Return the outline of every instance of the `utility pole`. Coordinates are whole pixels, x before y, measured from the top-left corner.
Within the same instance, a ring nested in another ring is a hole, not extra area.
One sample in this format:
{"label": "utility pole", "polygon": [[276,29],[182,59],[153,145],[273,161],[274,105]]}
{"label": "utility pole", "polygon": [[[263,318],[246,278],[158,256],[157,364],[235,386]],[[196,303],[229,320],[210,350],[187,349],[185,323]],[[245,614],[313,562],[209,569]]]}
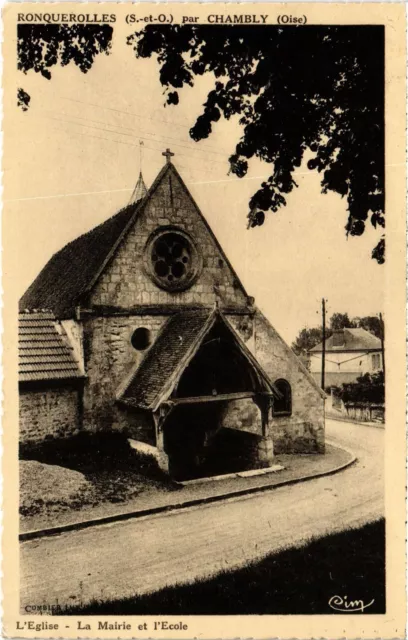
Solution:
{"label": "utility pole", "polygon": [[382,362],[382,366],[384,378],[384,386],[385,384],[385,359],[384,338],[384,324],[382,316],[382,313],[379,313],[380,326],[381,332],[381,342]]}
{"label": "utility pole", "polygon": [[325,356],[326,324],[326,313],[325,300],[326,299],[322,298],[322,341],[323,339],[322,346],[322,355],[321,378],[321,386],[324,391],[325,385]]}

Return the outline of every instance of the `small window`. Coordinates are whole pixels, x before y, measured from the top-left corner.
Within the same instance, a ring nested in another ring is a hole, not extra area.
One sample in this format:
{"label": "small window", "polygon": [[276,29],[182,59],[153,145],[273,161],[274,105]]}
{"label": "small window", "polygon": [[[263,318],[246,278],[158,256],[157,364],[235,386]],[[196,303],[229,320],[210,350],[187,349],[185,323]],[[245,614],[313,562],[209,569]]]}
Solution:
{"label": "small window", "polygon": [[286,416],[291,415],[292,411],[292,398],[291,387],[288,381],[284,379],[277,379],[274,384],[280,394],[279,398],[275,397],[273,405],[273,416]]}
{"label": "small window", "polygon": [[144,327],[140,327],[133,332],[131,339],[131,343],[134,348],[139,351],[143,351],[149,347],[151,343],[151,335],[149,329]]}
{"label": "small window", "polygon": [[382,367],[381,366],[380,354],[372,354],[372,366],[373,370],[378,370]]}

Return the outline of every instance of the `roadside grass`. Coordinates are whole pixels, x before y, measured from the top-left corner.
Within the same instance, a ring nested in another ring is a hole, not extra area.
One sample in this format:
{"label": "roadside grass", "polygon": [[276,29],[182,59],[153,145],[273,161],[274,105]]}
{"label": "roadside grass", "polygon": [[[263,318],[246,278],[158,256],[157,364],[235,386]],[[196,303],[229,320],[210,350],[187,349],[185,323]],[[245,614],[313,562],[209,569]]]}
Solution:
{"label": "roadside grass", "polygon": [[301,614],[339,614],[328,605],[330,598],[337,595],[349,601],[362,600],[367,604],[374,600],[371,606],[364,610],[364,615],[385,613],[385,521],[382,519],[361,527],[308,542],[300,548],[289,549],[262,559],[237,570],[225,571],[211,578],[165,588],[153,593],[112,601],[94,601],[87,605],[68,609],[63,613],[69,615],[190,615]]}
{"label": "roadside grass", "polygon": [[[82,433],[67,439],[56,439],[45,441],[35,446],[20,446],[20,461],[35,461],[41,464],[21,465],[22,469],[20,476],[20,514],[27,517],[40,514],[55,513],[68,510],[79,510],[84,507],[93,506],[106,502],[113,503],[124,502],[146,491],[157,488],[164,492],[178,489],[177,485],[159,469],[153,457],[136,451],[131,447],[124,434],[108,432]],[[73,489],[72,482],[67,482],[69,469],[72,477],[79,476],[83,478],[83,487],[78,482]],[[55,495],[54,486],[58,486],[58,496]]]}
{"label": "roadside grass", "polygon": [[44,464],[34,460],[20,460],[19,470],[20,480],[20,492],[19,499],[20,513],[24,518],[40,513],[44,510],[53,510],[58,511],[66,506],[72,509],[78,509],[84,504],[91,502],[93,498],[93,490],[92,486],[81,473],[60,466]]}

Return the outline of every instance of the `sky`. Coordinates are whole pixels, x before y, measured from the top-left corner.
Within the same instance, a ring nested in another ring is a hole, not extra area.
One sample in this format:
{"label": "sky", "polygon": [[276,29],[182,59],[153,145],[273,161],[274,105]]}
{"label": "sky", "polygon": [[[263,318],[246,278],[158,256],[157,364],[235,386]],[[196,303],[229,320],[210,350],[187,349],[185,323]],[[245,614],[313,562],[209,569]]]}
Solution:
{"label": "sky", "polygon": [[[347,219],[347,201],[334,193],[322,194],[318,172],[307,170],[306,159],[294,176],[299,187],[287,196],[287,206],[274,213],[268,213],[263,227],[247,230],[248,200],[271,171],[271,165],[252,160],[247,177],[240,179],[228,175],[228,160],[240,135],[238,120],[220,119],[208,140],[195,143],[188,134],[214,81],[210,75],[198,79],[194,87],[181,90],[179,106],[166,106],[155,59],[136,60],[131,48],[115,38],[111,56],[99,55],[89,73],[84,74],[72,64],[51,69],[52,79],[47,80],[34,73],[16,73],[16,87],[23,87],[31,96],[30,108],[26,113],[15,107],[5,142],[9,149],[4,162],[4,215],[14,230],[12,243],[16,256],[16,272],[11,275],[20,296],[52,255],[66,243],[105,220],[128,203],[141,166],[147,187],[151,184],[165,161],[161,153],[169,146],[175,155],[173,161],[244,284],[248,292],[283,337],[291,343],[302,328],[316,326],[321,323],[321,298],[326,298],[328,316],[335,312],[347,312],[350,317],[378,314],[383,311],[384,268],[371,259],[371,251],[382,235],[368,224],[366,233],[360,238],[346,238],[344,229]],[[144,143],[140,159],[140,139]]]}

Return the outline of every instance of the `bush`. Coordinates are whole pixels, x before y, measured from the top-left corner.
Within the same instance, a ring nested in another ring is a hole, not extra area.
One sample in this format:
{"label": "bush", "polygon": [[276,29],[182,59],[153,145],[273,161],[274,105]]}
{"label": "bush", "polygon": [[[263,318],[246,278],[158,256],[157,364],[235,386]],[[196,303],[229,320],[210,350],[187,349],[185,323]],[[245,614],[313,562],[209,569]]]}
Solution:
{"label": "bush", "polygon": [[362,376],[358,377],[356,381],[351,383],[343,383],[341,388],[337,387],[332,388],[335,396],[340,398],[345,404],[352,403],[377,404],[383,404],[385,400],[384,373],[381,371],[374,374],[367,373]]}

